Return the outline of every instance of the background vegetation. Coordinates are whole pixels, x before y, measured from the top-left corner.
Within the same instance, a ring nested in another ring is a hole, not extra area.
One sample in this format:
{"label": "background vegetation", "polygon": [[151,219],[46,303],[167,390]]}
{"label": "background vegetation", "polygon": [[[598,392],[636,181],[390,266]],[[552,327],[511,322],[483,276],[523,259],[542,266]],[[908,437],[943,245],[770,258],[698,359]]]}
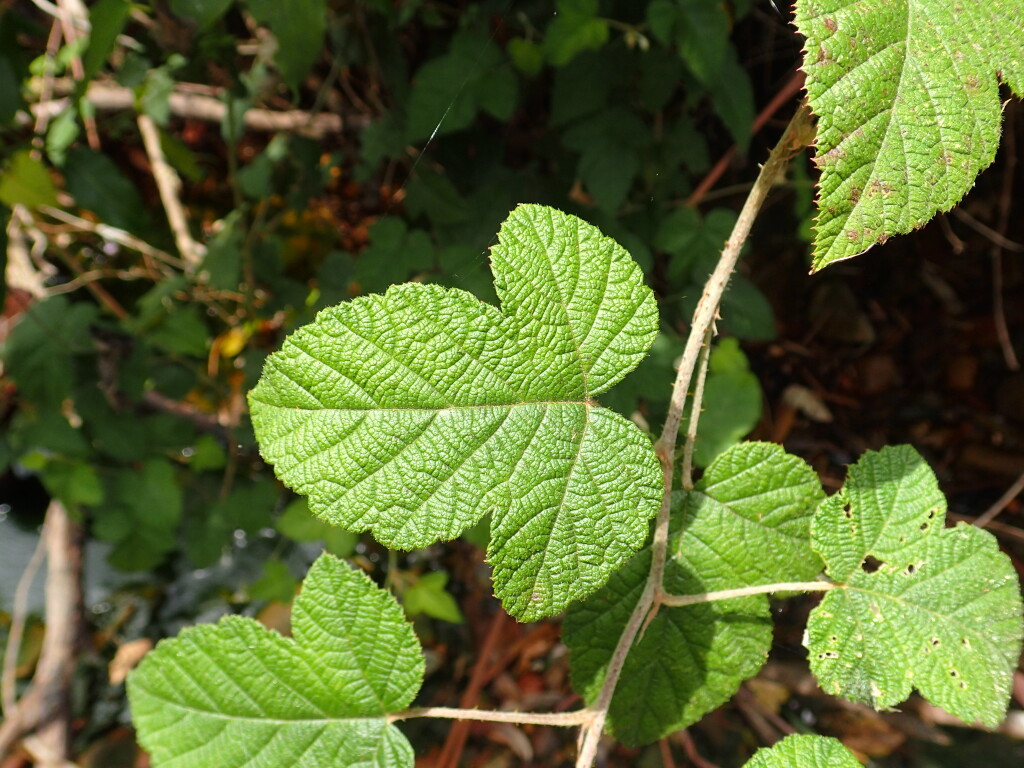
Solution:
{"label": "background vegetation", "polygon": [[[0,608],[9,612],[48,498],[58,498],[87,536],[87,634],[75,672],[74,751],[82,765],[141,765],[128,729],[119,662],[185,625],[240,611],[283,629],[297,582],[322,547],[356,562],[398,594],[428,650],[427,700],[519,708],[572,706],[557,623],[518,626],[496,609],[478,551],[485,533],[404,555],[389,554],[370,540],[325,527],[280,487],[256,451],[244,401],[268,353],[320,308],[409,279],[459,286],[493,301],[486,253],[501,222],[518,201],[547,203],[580,215],[622,243],[642,266],[658,296],[663,329],[648,360],[604,401],[644,427],[661,423],[691,310],[767,147],[775,143],[798,98],[800,41],[771,4],[696,0],[512,2],[175,0],[148,5],[104,0],[93,4],[0,2],[0,188],[6,259],[0,447]],[[980,515],[1024,470],[1024,382],[1013,350],[1024,320],[1019,301],[1024,225],[1013,219],[1019,103],[1009,103],[999,165],[986,173],[961,212],[815,279],[806,278],[814,176],[809,160],[798,160],[723,303],[696,460],[700,466],[746,434],[786,443],[838,486],[845,465],[866,448],[910,440],[931,459],[957,514]],[[963,765],[975,749],[1019,765],[1022,742],[944,727],[940,715],[922,704],[900,719],[820,699],[804,670],[800,640],[781,622],[773,661],[725,710],[643,754],[618,748],[613,764],[653,764],[698,752],[718,765],[737,765],[760,744],[811,724],[886,765]],[[542,729],[418,722],[407,729],[427,764],[559,764],[573,752],[563,735]],[[28,623],[14,673],[26,684],[39,649],[39,624]],[[990,527],[1017,556],[1023,539],[1013,503]]]}

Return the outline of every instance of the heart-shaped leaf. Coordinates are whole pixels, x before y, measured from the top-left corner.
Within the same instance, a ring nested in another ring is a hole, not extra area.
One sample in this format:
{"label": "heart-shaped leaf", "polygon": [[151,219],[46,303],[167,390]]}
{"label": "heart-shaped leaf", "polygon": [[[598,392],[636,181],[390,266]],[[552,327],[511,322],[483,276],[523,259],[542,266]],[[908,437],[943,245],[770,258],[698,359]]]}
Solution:
{"label": "heart-shaped leaf", "polygon": [[405,738],[384,716],[408,706],[418,690],[425,669],[420,646],[398,603],[365,575],[326,553],[312,566],[292,610],[293,639],[286,638],[249,618],[228,615],[215,625],[202,625],[183,630],[176,638],[162,641],[128,678],[128,693],[139,741],[152,755],[155,766],[188,766],[192,768],[237,768],[256,764],[270,768],[320,768],[324,766],[371,768],[412,768],[413,752]]}
{"label": "heart-shaped leaf", "polygon": [[328,309],[285,341],[282,349],[268,358],[261,380],[250,396],[253,422],[263,455],[285,483],[309,498],[312,511],[329,522],[355,531],[368,530],[387,547],[408,549],[455,537],[489,513],[493,513],[488,558],[494,567],[495,590],[509,612],[525,621],[552,614],[596,590],[642,546],[661,497],[661,473],[649,439],[631,423],[596,404],[592,398],[614,384],[639,363],[657,333],[657,307],[638,267],[620,246],[580,219],[545,207],[523,204],[503,224],[491,259],[501,311],[463,291],[422,284],[402,285]]}

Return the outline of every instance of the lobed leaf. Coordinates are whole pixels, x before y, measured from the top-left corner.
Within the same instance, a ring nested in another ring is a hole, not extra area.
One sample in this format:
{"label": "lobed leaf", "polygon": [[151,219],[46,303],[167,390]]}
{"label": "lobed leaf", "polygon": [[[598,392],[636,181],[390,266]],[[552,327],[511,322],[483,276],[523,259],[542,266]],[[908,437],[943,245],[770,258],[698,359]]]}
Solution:
{"label": "lobed leaf", "polygon": [[874,3],[852,3],[847,0],[803,0],[797,4],[796,25],[806,39],[804,66],[810,107],[818,118],[816,162],[821,169],[817,226],[813,264],[815,269],[856,255],[891,236],[908,232],[959,202],[973,184],[977,174],[992,162],[999,141],[1001,110],[997,76],[1019,96],[1024,96],[1024,33],[1019,0],[988,0],[984,2],[950,2],[946,0],[892,0]]}
{"label": "lobed leaf", "polygon": [[[724,452],[709,468],[694,491],[674,494],[672,514],[678,524],[669,543],[671,556],[666,566],[665,589],[672,594],[687,595],[756,584],[808,578],[820,572],[822,563],[810,548],[808,532],[813,508],[822,494],[814,471],[799,458],[787,455],[777,444],[745,443]],[[772,637],[768,599],[762,595],[679,607],[661,607],[628,655],[609,710],[608,727],[615,737],[629,745],[647,744],[673,731],[687,727],[728,700],[743,681],[755,675],[766,660]],[[590,704],[596,699],[617,642],[643,590],[650,566],[650,551],[646,548],[587,602],[569,607],[563,627],[563,638],[570,650],[573,685]]]}
{"label": "lobed leaf", "polygon": [[368,530],[387,547],[408,549],[455,537],[489,513],[493,514],[488,558],[494,567],[495,590],[510,613],[526,621],[552,614],[596,590],[642,546],[661,497],[661,473],[648,438],[636,426],[592,401],[639,363],[657,332],[657,307],[638,267],[616,243],[578,218],[541,206],[522,205],[503,224],[491,260],[501,311],[460,290],[410,283],[328,309],[285,341],[282,349],[268,358],[261,380],[250,394],[252,418],[263,456],[286,484],[308,497],[312,511],[329,522],[356,531]]}
{"label": "lobed leaf", "polygon": [[315,768],[326,765],[390,768],[412,768],[413,752],[405,738],[384,716],[410,704],[418,689],[425,669],[420,646],[398,603],[363,574],[326,553],[315,562],[293,607],[292,624],[294,639],[288,639],[249,618],[228,615],[215,625],[201,625],[184,630],[177,638],[160,642],[128,678],[128,694],[139,741],[151,753],[155,766],[188,766],[192,768],[235,768],[256,764],[270,768]]}
{"label": "lobed leaf", "polygon": [[945,502],[926,463],[910,446],[900,446],[867,453],[852,467],[845,487],[817,510],[812,528],[812,541],[825,560],[830,575],[842,586],[829,592],[810,616],[806,639],[812,669],[825,691],[881,709],[900,703],[916,688],[922,695],[965,722],[979,721],[994,728],[1003,718],[1024,634],[1019,584],[1012,565],[989,533],[966,524],[944,529]]}
{"label": "lobed leaf", "polygon": [[802,768],[860,768],[860,764],[850,751],[839,741],[834,738],[815,735],[795,734],[783,739],[772,747],[760,749],[751,760],[745,764],[744,768],[791,768],[795,766]]}

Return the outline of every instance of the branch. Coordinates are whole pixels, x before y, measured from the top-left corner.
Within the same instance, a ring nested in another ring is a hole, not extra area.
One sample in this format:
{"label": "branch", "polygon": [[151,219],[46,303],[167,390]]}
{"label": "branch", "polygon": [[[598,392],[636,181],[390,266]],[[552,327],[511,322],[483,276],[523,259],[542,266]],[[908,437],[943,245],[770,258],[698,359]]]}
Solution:
{"label": "branch", "polygon": [[174,169],[167,163],[162,149],[159,130],[150,117],[139,113],[137,122],[151,166],[151,170],[173,235],[180,254],[187,266],[187,271],[193,274],[199,266],[205,253],[205,249],[193,239],[189,230],[186,213],[179,197],[181,190],[181,181]]}
{"label": "branch", "polygon": [[35,730],[36,738],[24,740],[30,751],[37,752],[37,764],[65,765],[70,742],[70,686],[78,644],[82,605],[81,577],[82,559],[82,529],[70,519],[60,501],[52,500],[47,510],[42,536],[47,556],[47,579],[45,593],[45,633],[33,679],[25,693],[12,710],[5,710],[5,717],[0,729],[0,758],[4,755],[18,738]]}
{"label": "branch", "polygon": [[119,245],[177,268],[184,268],[184,262],[169,254],[155,247],[126,231],[103,223],[93,222],[49,205],[43,205],[38,207],[39,212],[81,231],[94,233],[105,240]]}
{"label": "branch", "polygon": [[683,460],[681,472],[681,481],[684,489],[689,490],[693,489],[692,464],[693,454],[697,437],[697,432],[709,362],[711,340],[714,333],[713,326],[705,332],[702,350],[698,363],[697,381],[692,396],[691,407],[684,447]]}
{"label": "branch", "polygon": [[426,707],[410,709],[386,716],[389,723],[401,720],[424,717],[455,719],[462,721],[466,720],[569,727],[587,723],[593,718],[592,713],[587,709],[563,713],[528,713],[512,711],[498,711],[440,707]]}
{"label": "branch", "polygon": [[697,306],[674,386],[664,430],[655,447],[663,472],[663,496],[652,543],[652,561],[646,584],[610,659],[603,683],[593,706],[593,720],[585,725],[580,736],[580,750],[576,764],[577,768],[590,768],[596,757],[597,749],[614,691],[633,642],[657,604],[663,578],[668,542],[669,517],[676,443],[684,406],[705,336],[710,330],[726,287],[757,213],[771,188],[782,177],[790,159],[804,149],[814,137],[809,108],[801,105],[758,176]]}
{"label": "branch", "polygon": [[706,603],[755,595],[782,592],[820,592],[833,590],[842,586],[832,582],[822,581],[810,582],[785,582],[753,586],[688,595],[680,595],[662,594],[660,601],[662,605],[677,607]]}
{"label": "branch", "polygon": [[[244,113],[244,125],[251,130],[265,132],[293,132],[314,138],[341,133],[346,129],[354,132],[363,129],[372,122],[367,116],[353,116],[345,119],[334,113],[322,113],[315,115],[303,110],[276,111],[267,109],[251,108]],[[178,117],[220,123],[225,119],[227,108],[218,91],[196,92],[198,87],[180,83],[169,96],[168,105],[170,113]],[[136,98],[133,90],[108,82],[96,81],[89,85],[85,97],[96,109],[107,111],[134,110]],[[70,107],[70,97],[32,103],[31,110],[36,117],[43,113],[52,118]],[[75,84],[59,81],[54,85],[57,92],[72,92]]]}

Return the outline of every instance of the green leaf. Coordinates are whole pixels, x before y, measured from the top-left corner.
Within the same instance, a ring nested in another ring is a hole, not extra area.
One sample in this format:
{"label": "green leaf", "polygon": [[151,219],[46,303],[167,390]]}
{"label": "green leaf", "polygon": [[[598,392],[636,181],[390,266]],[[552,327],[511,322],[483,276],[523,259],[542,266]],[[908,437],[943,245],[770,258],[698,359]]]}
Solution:
{"label": "green leaf", "polygon": [[749,79],[738,61],[735,50],[730,41],[731,25],[730,13],[725,4],[700,0],[678,0],[673,4],[661,0],[649,4],[647,12],[648,21],[655,36],[665,42],[674,39],[681,58],[700,83],[704,85],[715,109],[743,152],[749,143],[750,127],[754,117],[753,94]]}
{"label": "green leaf", "polygon": [[323,541],[327,551],[339,557],[349,557],[354,553],[358,539],[358,535],[329,525],[310,513],[307,500],[300,497],[290,503],[275,522],[275,527],[281,534],[299,542]]}
{"label": "green leaf", "polygon": [[794,734],[785,738],[770,748],[762,748],[745,764],[744,768],[815,768],[860,768],[861,764],[841,742],[834,738],[815,735]]}
{"label": "green leaf", "polygon": [[278,46],[274,56],[274,61],[282,78],[294,92],[322,52],[326,27],[326,0],[290,0],[286,4],[276,0],[247,0],[247,4],[254,17],[259,23],[267,25],[277,40]]}
{"label": "green leaf", "polygon": [[227,497],[204,505],[189,516],[186,532],[187,552],[194,566],[202,568],[213,564],[222,554],[225,547],[231,542],[233,533],[238,530],[251,534],[271,524],[271,513],[279,494],[279,488],[272,478],[264,476],[250,483],[237,484]]}
{"label": "green leaf", "polygon": [[64,296],[54,296],[32,304],[24,311],[3,346],[2,356],[8,376],[17,384],[20,398],[40,406],[42,411],[57,411],[63,400],[70,395],[74,384],[74,362],[77,357],[95,351],[89,328],[99,315],[95,305],[88,303],[72,303]]}
{"label": "green leaf", "polygon": [[507,51],[516,67],[527,76],[533,76],[539,73],[543,66],[543,50],[539,44],[521,37],[516,37],[507,42]]}
{"label": "green leaf", "polygon": [[442,570],[422,575],[402,596],[402,602],[407,614],[412,617],[422,614],[434,618],[453,623],[462,623],[464,619],[454,598],[445,588],[449,579],[448,574]]}
{"label": "green leaf", "polygon": [[98,74],[113,49],[117,38],[126,23],[133,5],[126,0],[99,0],[89,11],[89,19],[90,27],[88,47],[82,59],[84,73],[82,79],[80,88],[84,94],[84,85]]}
{"label": "green leaf", "polygon": [[1019,96],[1024,96],[1024,41],[1019,0],[955,3],[944,0],[898,0],[861,5],[839,0],[805,0],[797,5],[796,24],[806,39],[804,62],[810,107],[818,117],[816,159],[821,171],[813,265],[815,269],[856,255],[891,236],[908,232],[958,203],[974,183],[977,174],[993,161],[1000,136],[1001,104],[997,76]]}
{"label": "green leaf", "polygon": [[268,358],[261,380],[249,396],[254,427],[263,454],[286,484],[308,497],[316,515],[350,530],[368,530],[387,547],[409,549],[454,537],[493,511],[489,559],[494,567],[495,590],[510,613],[527,621],[552,614],[595,590],[642,545],[661,496],[661,473],[649,440],[633,424],[594,403],[592,398],[617,382],[640,361],[658,331],[656,303],[638,268],[617,244],[578,218],[542,206],[522,205],[503,224],[491,256],[501,311],[460,290],[410,283],[325,310]]}
{"label": "green leaf", "polygon": [[[692,492],[673,495],[673,519],[677,525],[670,541],[670,558],[666,566],[665,587],[671,594],[688,595],[753,585],[809,578],[820,572],[821,562],[809,548],[808,531],[813,508],[822,495],[816,475],[807,464],[772,444],[744,443],[723,454],[708,470]],[[758,673],[771,646],[771,620],[766,596],[750,597],[660,609],[629,653],[612,701],[608,723],[615,737],[629,745],[649,743],[672,731],[687,727],[729,699],[744,680]],[[609,579],[608,585],[583,604],[569,607],[562,634],[570,651],[573,684],[590,705],[595,700],[617,641],[642,591],[649,570],[650,552],[646,550]]]}
{"label": "green leaf", "polygon": [[[643,745],[698,721],[705,714],[726,702],[737,690],[742,681],[756,674],[766,659],[771,645],[771,620],[765,597],[750,597],[684,607],[662,607],[629,652],[612,700],[606,727],[613,736],[628,746]],[[606,586],[585,602],[569,607],[563,625],[563,640],[569,648],[573,686],[589,705],[595,702],[616,644],[641,594],[650,566],[650,552],[647,548],[631,562],[611,576]],[[682,594],[702,593],[700,582],[674,559],[666,565],[665,584],[670,592]]]}
{"label": "green leaf", "polygon": [[556,14],[547,29],[543,43],[543,51],[548,61],[555,66],[563,66],[583,51],[600,48],[609,40],[609,28],[608,21],[597,17],[598,9],[598,0],[558,0]]}
{"label": "green leaf", "polygon": [[150,458],[143,462],[140,468],[125,469],[116,474],[106,495],[106,503],[97,512],[92,531],[99,538],[115,545],[107,559],[117,568],[126,571],[145,570],[157,566],[168,553],[177,547],[177,531],[181,518],[183,503],[183,494],[175,476],[174,467],[165,458]]}
{"label": "green leaf", "polygon": [[417,71],[408,100],[405,141],[411,143],[420,142],[432,136],[455,132],[469,127],[481,109],[502,120],[509,119],[516,103],[518,82],[501,51],[484,32],[465,29],[455,35],[448,54],[430,60]]}
{"label": "green leaf", "polygon": [[404,221],[397,217],[384,217],[373,223],[369,230],[370,244],[359,256],[354,276],[362,293],[385,290],[393,279],[402,280],[432,271],[434,267],[434,248],[428,233],[422,230],[408,230]]}
{"label": "green leaf", "polygon": [[0,125],[6,125],[12,122],[17,112],[25,108],[26,104],[22,94],[23,86],[29,75],[28,57],[18,41],[18,34],[28,25],[22,14],[16,14],[9,7],[0,13]]}
{"label": "green leaf", "polygon": [[418,641],[395,600],[361,573],[326,553],[315,562],[293,607],[291,640],[247,618],[229,615],[216,624],[185,629],[177,638],[162,641],[128,677],[128,695],[140,743],[153,757],[155,766],[186,765],[201,768],[239,768],[256,763],[267,768],[318,768],[322,766],[392,768],[412,768],[415,756],[405,737],[383,717],[410,704],[420,685],[425,667]]}
{"label": "green leaf", "polygon": [[202,28],[210,26],[226,12],[231,5],[233,0],[170,0],[170,8],[177,16],[193,19]]}
{"label": "green leaf", "polygon": [[262,576],[249,587],[248,592],[250,598],[254,600],[275,601],[285,603],[291,602],[297,585],[297,581],[285,563],[277,560],[271,560],[264,563]]}
{"label": "green leaf", "polygon": [[135,233],[144,232],[148,223],[148,218],[137,189],[120,171],[116,164],[108,156],[84,147],[77,147],[68,151],[64,170],[66,186],[78,205],[92,211],[105,223]]}
{"label": "green leaf", "polygon": [[[694,572],[698,574],[705,591],[719,590],[789,581],[804,581],[817,576],[822,571],[822,561],[810,547],[809,530],[815,507],[823,496],[818,478],[811,467],[801,459],[786,453],[782,447],[772,443],[746,442],[737,445],[721,454],[708,468],[693,490],[683,496],[679,557],[686,559]],[[690,562],[690,551],[702,553],[697,560]],[[713,553],[715,563],[713,568],[707,566],[706,560]]]}
{"label": "green leaf", "polygon": [[925,697],[965,722],[979,721],[993,728],[1003,720],[1024,632],[1019,584],[1013,567],[989,532],[967,525],[944,528],[945,501],[927,464],[910,446],[900,446],[867,453],[851,468],[844,488],[821,505],[813,522],[812,541],[826,562],[828,573],[841,587],[831,591],[809,617],[807,639],[812,669],[826,692],[883,709],[904,701],[915,687]]}
{"label": "green leaf", "polygon": [[694,454],[694,461],[697,466],[706,467],[714,458],[749,434],[760,420],[762,407],[762,392],[757,378],[749,369],[748,361],[735,338],[723,338],[711,353]]}
{"label": "green leaf", "polygon": [[80,506],[96,506],[102,502],[104,494],[102,484],[94,467],[84,461],[76,460],[49,460],[41,470],[41,479],[49,494],[61,500],[70,511],[78,513]]}
{"label": "green leaf", "polygon": [[13,154],[6,167],[0,175],[0,201],[8,206],[21,205],[32,207],[43,205],[57,206],[56,190],[46,167],[40,162],[33,159],[27,149]]}

